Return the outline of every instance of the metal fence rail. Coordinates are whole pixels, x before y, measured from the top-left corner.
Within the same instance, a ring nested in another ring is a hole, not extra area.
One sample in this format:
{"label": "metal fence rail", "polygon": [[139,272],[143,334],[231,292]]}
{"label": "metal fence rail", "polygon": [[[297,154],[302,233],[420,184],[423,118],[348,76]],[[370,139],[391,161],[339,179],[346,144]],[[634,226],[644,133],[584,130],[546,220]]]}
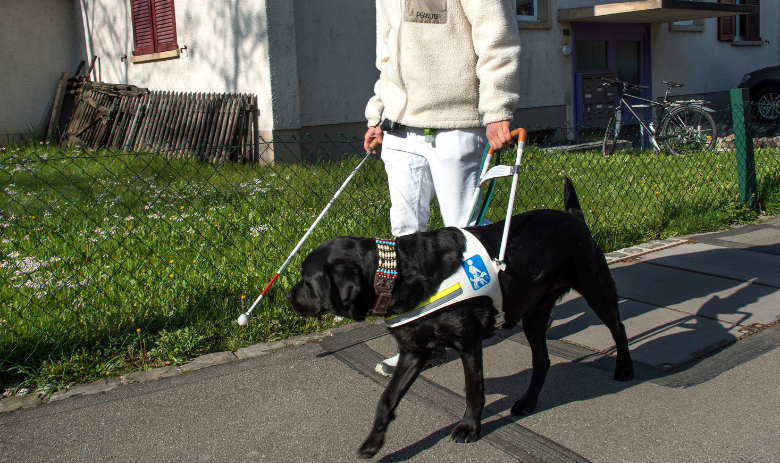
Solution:
{"label": "metal fence rail", "polygon": [[[281,295],[293,284],[302,258],[316,245],[336,235],[388,236],[389,201],[383,164],[375,157],[362,169],[271,292],[248,327],[238,328],[233,320],[253,300],[359,158],[363,139],[340,135],[219,145],[214,152],[233,153],[232,162],[214,164],[180,146],[188,146],[186,136],[182,145],[159,143],[144,146],[132,141],[128,150],[33,149],[15,146],[0,147],[0,370],[6,379],[20,367],[37,368],[43,362],[100,350],[112,355],[143,347],[144,338],[161,349],[159,333],[188,328],[200,330],[198,339],[217,339],[225,349],[318,328],[294,316]],[[612,156],[603,157],[599,146],[604,128],[527,127],[531,135],[523,160],[515,213],[538,208],[561,208],[563,175],[573,178],[591,231],[604,252],[680,231],[694,232],[721,226],[750,213],[740,205],[743,172],[754,172],[754,186],[745,186],[751,208],[780,211],[780,160],[776,123],[735,119],[730,110],[716,114],[721,133],[715,150],[674,156],[642,149],[644,135],[639,133]],[[499,185],[487,218],[501,220],[509,188]],[[441,227],[441,219],[434,204],[431,228]],[[291,162],[245,162],[284,159]]]}

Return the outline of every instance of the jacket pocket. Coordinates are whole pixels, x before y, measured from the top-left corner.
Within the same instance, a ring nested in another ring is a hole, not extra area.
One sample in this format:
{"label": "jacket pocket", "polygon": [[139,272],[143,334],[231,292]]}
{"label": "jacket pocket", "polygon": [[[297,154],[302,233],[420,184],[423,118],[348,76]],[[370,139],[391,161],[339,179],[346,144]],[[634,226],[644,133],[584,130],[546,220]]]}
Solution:
{"label": "jacket pocket", "polygon": [[404,22],[439,24],[443,24],[447,23],[447,0],[404,0]]}

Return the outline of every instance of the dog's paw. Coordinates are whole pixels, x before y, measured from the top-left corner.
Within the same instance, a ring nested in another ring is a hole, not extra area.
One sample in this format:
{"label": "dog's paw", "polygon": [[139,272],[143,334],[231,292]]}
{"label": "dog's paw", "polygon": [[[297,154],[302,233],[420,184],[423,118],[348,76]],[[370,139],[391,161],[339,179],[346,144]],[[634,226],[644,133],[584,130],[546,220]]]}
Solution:
{"label": "dog's paw", "polygon": [[460,422],[453,431],[451,435],[452,440],[459,443],[468,443],[477,441],[481,430],[479,426],[476,426]]}
{"label": "dog's paw", "polygon": [[523,397],[514,403],[511,409],[511,414],[514,416],[524,416],[532,414],[536,408],[537,404],[536,401],[530,401]]}
{"label": "dog's paw", "polygon": [[362,458],[371,458],[380,450],[384,443],[384,435],[379,435],[371,434],[361,446],[359,450],[357,451],[357,455]]}
{"label": "dog's paw", "polygon": [[617,365],[613,375],[613,379],[617,381],[626,381],[630,380],[634,378],[633,364],[625,365],[621,365]]}

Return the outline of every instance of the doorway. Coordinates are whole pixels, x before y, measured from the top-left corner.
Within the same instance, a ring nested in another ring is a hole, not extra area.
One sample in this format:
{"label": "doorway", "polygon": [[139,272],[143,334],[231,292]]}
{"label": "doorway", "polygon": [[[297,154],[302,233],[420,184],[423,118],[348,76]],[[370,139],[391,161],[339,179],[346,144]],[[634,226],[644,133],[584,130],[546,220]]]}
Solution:
{"label": "doorway", "polygon": [[[626,24],[574,23],[572,25],[572,64],[575,108],[574,115],[578,127],[598,127],[606,124],[614,109],[615,99],[615,88],[603,86],[602,78],[617,78],[632,83],[651,87],[650,50],[650,24]],[[633,92],[638,96],[649,99],[652,95],[652,88]]]}

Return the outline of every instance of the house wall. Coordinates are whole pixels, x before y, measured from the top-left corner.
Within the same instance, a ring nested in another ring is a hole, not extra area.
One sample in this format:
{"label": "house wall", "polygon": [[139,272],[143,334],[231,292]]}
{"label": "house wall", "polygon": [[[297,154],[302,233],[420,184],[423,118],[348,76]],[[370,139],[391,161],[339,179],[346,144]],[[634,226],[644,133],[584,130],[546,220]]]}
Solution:
{"label": "house wall", "polygon": [[729,42],[717,42],[717,18],[706,19],[703,32],[686,32],[670,31],[669,24],[655,24],[651,26],[653,81],[652,89],[654,98],[663,97],[666,87],[662,80],[685,84],[685,87],[673,89],[673,95],[695,97],[699,94],[713,102],[712,106],[720,109],[729,106],[728,90],[738,87],[743,75],[750,71],[765,67],[780,65],[780,14],[780,2],[763,1],[761,5],[761,21],[760,28],[762,39],[770,41],[759,46],[736,46]]}
{"label": "house wall", "polygon": [[[252,93],[258,96],[260,131],[270,131],[276,125],[283,128],[299,125],[297,107],[284,98],[277,98],[275,108],[271,95],[272,81],[280,94],[297,93],[297,73],[294,62],[289,64],[289,55],[294,56],[294,29],[292,25],[291,3],[283,0],[175,0],[175,11],[178,42],[180,47],[187,47],[178,59],[131,64],[124,56],[130,57],[134,48],[130,0],[78,0],[81,5],[88,54],[99,56],[99,79],[104,82],[130,84],[161,91],[226,93]],[[274,53],[269,53],[269,36],[272,45],[276,46]],[[269,25],[268,17],[274,18]]]}
{"label": "house wall", "polygon": [[15,141],[21,137],[28,138],[39,135],[48,122],[57,84],[63,72],[74,73],[80,60],[86,59],[80,39],[77,0],[0,0],[0,81],[4,85],[0,95],[0,143]]}
{"label": "house wall", "polygon": [[[132,54],[132,30],[129,0],[93,0],[74,0],[81,3],[86,52],[101,57],[96,72],[101,81],[133,84],[159,90],[255,93],[259,99],[261,133],[300,136],[307,132],[314,134],[342,131],[358,134],[365,128],[364,108],[379,74],[374,65],[375,41],[375,7],[373,1],[337,0],[326,2],[310,0],[175,0],[179,46],[187,48],[178,59],[138,64],[120,60]],[[704,32],[671,32],[667,23],[651,25],[653,96],[663,95],[662,79],[686,83],[685,95],[717,97],[737,85],[743,73],[751,69],[777,64],[780,56],[780,30],[774,18],[780,17],[780,6],[775,2],[763,2],[761,32],[771,43],[755,47],[738,47],[716,41],[717,19],[706,20]],[[522,44],[520,101],[515,116],[520,125],[543,126],[573,123],[572,90],[572,58],[563,56],[562,47],[571,43],[571,37],[562,33],[572,25],[556,21],[557,9],[618,2],[622,0],[549,0],[551,21],[548,29],[519,28]]]}
{"label": "house wall", "polygon": [[294,7],[301,122],[302,127],[308,127],[361,122],[365,121],[364,112],[367,101],[373,94],[373,87],[380,74],[375,65],[375,2],[363,0],[336,0],[325,2],[318,0],[294,0]]}

